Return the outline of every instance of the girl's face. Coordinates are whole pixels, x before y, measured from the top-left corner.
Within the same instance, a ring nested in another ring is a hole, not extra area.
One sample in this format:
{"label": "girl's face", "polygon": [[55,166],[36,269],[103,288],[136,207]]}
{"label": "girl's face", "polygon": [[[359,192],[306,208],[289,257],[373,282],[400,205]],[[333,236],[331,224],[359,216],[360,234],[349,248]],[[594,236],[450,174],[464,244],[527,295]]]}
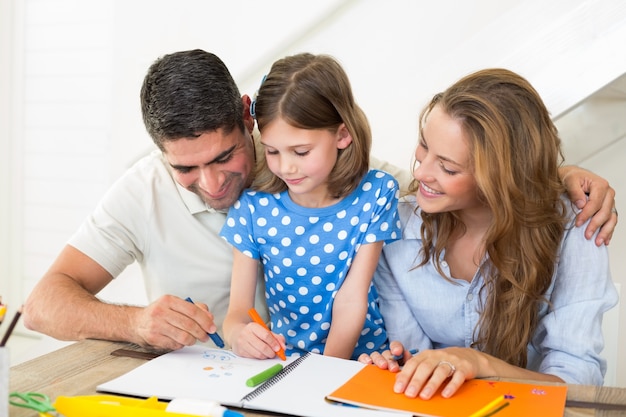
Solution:
{"label": "girl's face", "polygon": [[460,122],[454,119],[442,110],[437,104],[428,115],[422,129],[422,135],[414,156],[419,163],[413,173],[413,177],[420,182],[416,195],[417,201],[422,210],[429,213],[434,213],[463,210],[484,209],[484,205],[477,199],[478,191],[474,176],[470,165],[468,140]]}
{"label": "girl's face", "polygon": [[285,182],[289,190],[289,194],[293,201],[305,207],[319,207],[328,206],[336,201],[328,195],[327,184],[329,175],[337,160],[339,149],[343,149],[351,143],[352,139],[349,133],[343,124],[335,131],[319,129],[310,130],[293,127],[281,118],[277,118],[266,126],[261,133],[261,141],[263,145],[268,167],[275,175]]}

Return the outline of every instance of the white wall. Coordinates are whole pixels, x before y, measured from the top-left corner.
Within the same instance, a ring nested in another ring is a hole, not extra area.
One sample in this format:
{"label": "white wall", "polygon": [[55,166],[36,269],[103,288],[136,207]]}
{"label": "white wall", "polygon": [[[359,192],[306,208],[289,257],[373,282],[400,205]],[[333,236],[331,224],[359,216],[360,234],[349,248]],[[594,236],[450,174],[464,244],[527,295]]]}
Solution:
{"label": "white wall", "polygon": [[[626,4],[620,0],[531,0],[420,1],[320,0],[313,2],[239,0],[235,1],[183,0],[174,3],[166,0],[0,0],[2,15],[0,41],[12,47],[3,51],[0,73],[3,82],[0,106],[1,117],[0,142],[3,147],[0,188],[0,226],[4,229],[0,243],[0,270],[13,281],[0,281],[0,294],[10,294],[12,300],[23,300],[78,224],[113,180],[152,144],[141,123],[138,92],[147,68],[157,56],[183,49],[201,48],[217,53],[229,67],[243,92],[252,95],[274,59],[301,51],[332,54],[342,62],[352,81],[356,98],[369,116],[374,134],[374,154],[408,168],[416,137],[417,113],[428,98],[466,73],[485,66],[504,66],[519,72],[535,84],[555,116],[561,114],[617,75],[626,72],[626,55],[622,51],[626,38]],[[625,154],[610,151],[598,160],[585,159],[584,165],[609,179],[618,191],[618,207],[626,210],[623,181],[617,170]],[[621,256],[626,240],[623,226],[611,243],[613,274],[626,287],[626,261]],[[132,278],[132,290],[108,291],[107,297],[132,294],[144,297]],[[621,322],[626,324],[626,303],[622,303]],[[621,372],[621,385],[626,385],[626,372]],[[130,270],[129,279],[137,274]]]}
{"label": "white wall", "polygon": [[[11,111],[13,96],[12,92],[13,68],[9,65],[0,65],[0,91],[4,92],[0,97],[0,149],[4,150],[0,155],[0,253],[4,253],[6,257],[0,257],[0,295],[4,295],[4,302],[7,302],[9,294],[16,280],[9,280],[9,277],[14,276],[11,265],[3,260],[12,258],[13,238],[13,228],[11,222],[12,205],[8,197],[12,192],[12,180],[10,175],[13,161],[11,134],[13,130],[13,119],[14,115]],[[0,62],[10,62],[13,58],[13,9],[11,4],[0,0]]]}

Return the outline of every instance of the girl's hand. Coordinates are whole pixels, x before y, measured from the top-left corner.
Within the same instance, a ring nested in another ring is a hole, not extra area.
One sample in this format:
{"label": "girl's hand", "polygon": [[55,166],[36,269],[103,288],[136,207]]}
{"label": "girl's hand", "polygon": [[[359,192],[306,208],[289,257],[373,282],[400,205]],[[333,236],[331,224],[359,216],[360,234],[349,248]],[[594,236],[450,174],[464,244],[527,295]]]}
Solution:
{"label": "girl's hand", "polygon": [[408,359],[400,372],[396,377],[394,392],[403,393],[408,397],[414,398],[418,396],[425,400],[429,399],[443,386],[442,396],[447,398],[453,395],[466,380],[479,376],[479,370],[487,366],[487,356],[473,349],[453,347],[441,349],[423,351]]}
{"label": "girl's hand", "polygon": [[255,322],[251,322],[240,326],[232,332],[232,346],[233,352],[239,356],[260,359],[274,358],[281,347],[285,349],[285,341],[284,336],[273,333]]}
{"label": "girl's hand", "polygon": [[382,353],[376,352],[369,354],[363,354],[359,356],[358,361],[362,363],[375,365],[382,369],[387,369],[392,372],[397,372],[400,370],[400,366],[412,356],[410,352],[404,348],[403,344],[397,341],[390,342],[390,349],[383,352]]}

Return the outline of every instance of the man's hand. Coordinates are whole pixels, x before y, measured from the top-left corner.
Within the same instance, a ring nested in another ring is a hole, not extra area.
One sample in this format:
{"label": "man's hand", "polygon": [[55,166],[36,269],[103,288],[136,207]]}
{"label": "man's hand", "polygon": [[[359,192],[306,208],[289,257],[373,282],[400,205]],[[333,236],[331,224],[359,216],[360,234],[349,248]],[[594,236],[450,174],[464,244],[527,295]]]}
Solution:
{"label": "man's hand", "polygon": [[576,226],[582,226],[587,220],[591,219],[585,231],[585,237],[590,240],[598,229],[600,231],[594,240],[597,246],[609,244],[618,220],[618,215],[615,206],[615,191],[605,179],[591,172],[576,166],[567,166],[559,168],[559,173],[571,200],[581,211],[576,218]]}
{"label": "man's hand", "polygon": [[191,303],[171,295],[165,295],[146,307],[134,311],[134,316],[131,321],[139,339],[136,343],[154,348],[172,350],[195,344],[197,340],[206,342],[209,337],[207,333],[213,333],[218,330],[213,321],[213,316],[205,305]]}

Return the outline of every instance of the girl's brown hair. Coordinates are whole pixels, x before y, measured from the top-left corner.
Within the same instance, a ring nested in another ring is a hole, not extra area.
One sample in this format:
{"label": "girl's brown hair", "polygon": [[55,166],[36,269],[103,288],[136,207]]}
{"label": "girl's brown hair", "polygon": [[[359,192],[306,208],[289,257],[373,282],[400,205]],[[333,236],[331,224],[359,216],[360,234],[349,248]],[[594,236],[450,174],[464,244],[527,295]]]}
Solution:
{"label": "girl's brown hair", "polygon": [[[352,142],[347,148],[338,150],[338,159],[328,179],[328,190],[334,198],[344,197],[355,189],[369,168],[369,156],[371,145],[371,130],[366,116],[354,100],[349,79],[339,63],[331,56],[303,53],[277,60],[259,89],[255,104],[255,115],[261,135],[265,126],[278,118],[297,128],[306,129],[325,129],[335,132],[343,122],[352,137]],[[281,192],[287,189],[286,184],[269,170],[264,153],[257,165],[257,170],[252,187],[257,190],[273,193]]]}

